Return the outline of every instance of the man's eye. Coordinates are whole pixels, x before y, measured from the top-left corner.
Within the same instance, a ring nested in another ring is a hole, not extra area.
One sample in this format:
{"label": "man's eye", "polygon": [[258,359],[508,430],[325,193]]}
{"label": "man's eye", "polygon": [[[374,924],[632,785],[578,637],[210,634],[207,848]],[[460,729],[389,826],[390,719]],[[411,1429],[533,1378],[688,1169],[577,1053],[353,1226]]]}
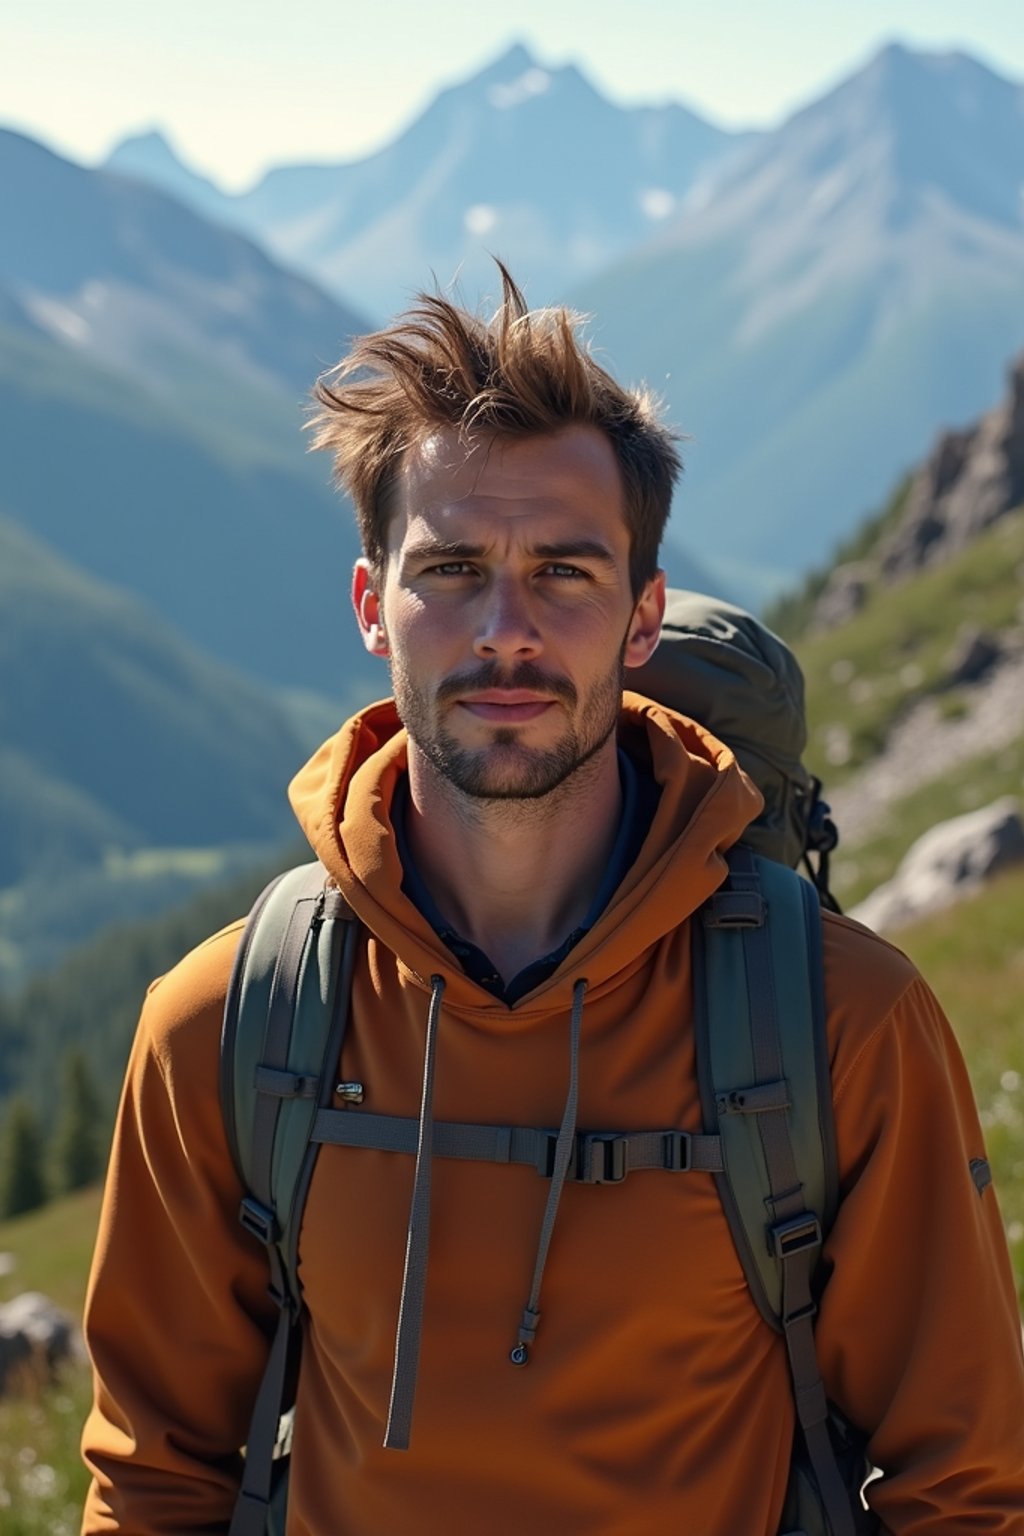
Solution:
{"label": "man's eye", "polygon": [[583,578],[587,573],[575,566],[558,562],[553,562],[546,569],[551,574],[563,578]]}
{"label": "man's eye", "polygon": [[433,574],[444,576],[454,576],[466,574],[470,569],[469,563],[462,561],[448,561],[436,564],[430,568]]}

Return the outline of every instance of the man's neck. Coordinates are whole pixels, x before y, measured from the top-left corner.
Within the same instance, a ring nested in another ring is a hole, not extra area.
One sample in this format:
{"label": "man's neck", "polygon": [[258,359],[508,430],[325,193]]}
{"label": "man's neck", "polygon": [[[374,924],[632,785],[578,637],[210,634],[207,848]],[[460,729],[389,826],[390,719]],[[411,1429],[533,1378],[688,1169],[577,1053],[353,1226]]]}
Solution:
{"label": "man's neck", "polygon": [[555,949],[585,917],[610,856],[618,830],[622,800],[614,735],[593,757],[550,794],[534,800],[480,800],[465,795],[439,776],[410,743],[407,838],[420,876],[443,915],[461,935],[489,956],[506,982],[528,964]]}

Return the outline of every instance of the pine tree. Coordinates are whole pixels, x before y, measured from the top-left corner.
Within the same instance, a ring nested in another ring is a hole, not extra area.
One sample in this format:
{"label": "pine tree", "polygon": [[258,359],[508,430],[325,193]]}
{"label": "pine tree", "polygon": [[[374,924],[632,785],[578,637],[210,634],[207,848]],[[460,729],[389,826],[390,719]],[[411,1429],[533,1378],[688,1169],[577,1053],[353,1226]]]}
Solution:
{"label": "pine tree", "polygon": [[62,1192],[71,1192],[95,1182],[102,1172],[101,1115],[98,1095],[86,1056],[80,1047],[72,1047],[65,1053],[59,1119],[54,1145],[53,1171],[55,1187]]}
{"label": "pine tree", "polygon": [[47,1196],[43,1167],[43,1143],[37,1118],[29,1103],[19,1096],[9,1104],[0,1141],[0,1217],[7,1218],[19,1215],[43,1204]]}

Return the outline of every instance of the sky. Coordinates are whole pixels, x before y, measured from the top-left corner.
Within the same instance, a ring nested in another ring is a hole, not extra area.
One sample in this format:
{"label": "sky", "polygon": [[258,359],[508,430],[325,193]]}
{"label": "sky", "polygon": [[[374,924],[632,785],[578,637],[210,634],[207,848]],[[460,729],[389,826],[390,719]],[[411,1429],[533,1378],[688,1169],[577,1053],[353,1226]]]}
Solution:
{"label": "sky", "polygon": [[117,0],[0,0],[0,124],[32,135],[72,158],[93,164],[126,134],[160,126],[187,161],[231,190],[251,184],[268,165],[355,159],[387,142],[424,108],[441,87],[466,79],[516,42],[524,42],[545,66],[576,62],[604,94],[623,105],[677,100],[723,126],[771,126],[836,83],[893,38],[923,49],[963,48],[1006,76],[1024,81],[1024,4],[1015,0],[776,0],[520,0],[487,6],[486,0],[183,0],[164,5]]}

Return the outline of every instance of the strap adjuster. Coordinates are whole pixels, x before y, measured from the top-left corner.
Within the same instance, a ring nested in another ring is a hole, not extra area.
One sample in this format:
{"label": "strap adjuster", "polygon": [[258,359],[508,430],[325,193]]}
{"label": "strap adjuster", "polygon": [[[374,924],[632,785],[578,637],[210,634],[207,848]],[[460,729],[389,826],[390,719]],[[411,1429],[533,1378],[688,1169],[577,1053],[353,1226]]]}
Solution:
{"label": "strap adjuster", "polygon": [[759,928],[765,925],[767,910],[766,903],[758,890],[742,889],[727,886],[714,892],[701,909],[702,920],[705,926],[711,928],[734,929]]}
{"label": "strap adjuster", "polygon": [[[580,1133],[575,1136],[566,1177],[571,1181],[590,1185],[622,1182],[628,1171],[628,1136],[622,1133]],[[539,1170],[543,1176],[549,1178],[553,1176],[558,1135],[552,1130],[546,1133],[545,1151]]]}
{"label": "strap adjuster", "polygon": [[663,1151],[663,1168],[668,1171],[679,1172],[690,1172],[692,1165],[692,1145],[690,1132],[674,1130],[665,1132],[662,1137]]}
{"label": "strap adjuster", "polygon": [[794,1217],[768,1227],[769,1251],[777,1258],[783,1260],[796,1254],[821,1245],[823,1239],[820,1221],[814,1213],[805,1211]]}
{"label": "strap adjuster", "polygon": [[575,1181],[590,1184],[618,1183],[623,1181],[628,1171],[627,1139],[625,1135],[613,1133],[599,1134],[583,1134],[577,1137],[576,1167],[573,1174]]}
{"label": "strap adjuster", "polygon": [[274,1212],[250,1195],[242,1199],[239,1209],[239,1220],[242,1227],[266,1247],[273,1247],[281,1235]]}

